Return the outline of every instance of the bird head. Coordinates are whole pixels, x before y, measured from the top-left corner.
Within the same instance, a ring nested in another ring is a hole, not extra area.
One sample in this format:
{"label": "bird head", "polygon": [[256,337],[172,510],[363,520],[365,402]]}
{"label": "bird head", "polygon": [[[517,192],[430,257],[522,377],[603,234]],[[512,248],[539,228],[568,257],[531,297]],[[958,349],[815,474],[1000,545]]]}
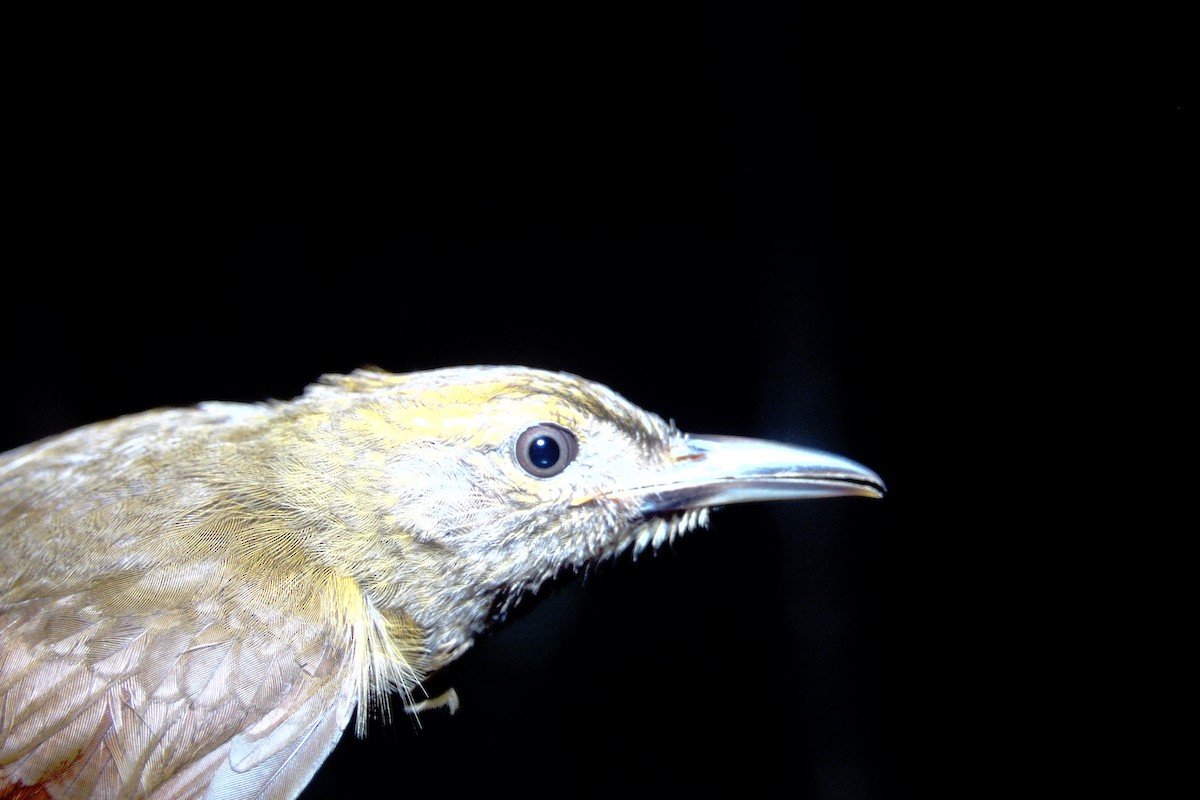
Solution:
{"label": "bird head", "polygon": [[[654,548],[707,521],[710,507],[750,501],[855,495],[879,498],[885,489],[879,477],[863,466],[831,454],[753,439],[688,435],[602,385],[572,375],[515,367],[465,367],[397,375],[367,370],[326,378],[300,400],[324,408],[341,408],[327,426],[339,439],[340,468],[371,477],[379,504],[357,529],[379,531],[379,545],[394,555],[395,575],[378,575],[377,591],[402,601],[420,625],[423,617],[444,621],[460,613],[458,624],[477,632],[503,615],[514,598],[536,588],[565,568],[579,568],[625,551]],[[374,561],[355,551],[338,560],[364,567]],[[437,613],[421,614],[422,604],[435,608]]]}

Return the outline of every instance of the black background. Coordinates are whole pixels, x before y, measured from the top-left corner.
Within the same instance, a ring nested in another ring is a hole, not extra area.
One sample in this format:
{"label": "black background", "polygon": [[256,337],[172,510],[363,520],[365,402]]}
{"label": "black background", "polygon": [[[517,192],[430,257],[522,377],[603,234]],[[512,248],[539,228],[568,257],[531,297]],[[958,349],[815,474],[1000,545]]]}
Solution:
{"label": "black background", "polygon": [[[966,506],[979,487],[969,451],[995,387],[979,379],[978,360],[995,355],[995,330],[977,325],[1007,285],[1020,281],[1033,308],[1001,310],[1005,326],[1037,310],[1043,278],[1027,234],[1053,218],[1051,196],[1074,168],[1059,127],[1083,105],[1068,80],[1029,94],[1007,82],[1023,61],[1002,47],[977,61],[975,33],[930,42],[921,19],[859,21],[716,5],[576,8],[569,12],[463,11],[464,20],[136,19],[151,35],[118,34],[123,20],[76,20],[23,63],[14,91],[4,312],[7,340],[0,445],[4,449],[81,424],[159,405],[293,397],[319,375],[373,364],[398,372],[456,364],[507,363],[566,370],[603,382],[689,431],[749,435],[827,448],[872,466],[890,486],[888,497],[727,508],[676,546],[557,583],[428,685],[457,688],[464,706],[454,717],[435,711],[343,741],[303,796],[309,800],[378,791],[417,796],[475,787],[497,796],[742,789],[752,794],[824,798],[916,797],[953,785],[980,723],[1002,705],[1003,684],[977,672],[1017,657],[978,643],[994,609],[968,590],[991,566],[991,505]],[[1114,84],[1117,100],[1177,137],[1183,112],[1175,93]],[[1024,157],[1063,152],[1047,182]],[[1118,116],[1105,105],[1084,109],[1093,121]]]}

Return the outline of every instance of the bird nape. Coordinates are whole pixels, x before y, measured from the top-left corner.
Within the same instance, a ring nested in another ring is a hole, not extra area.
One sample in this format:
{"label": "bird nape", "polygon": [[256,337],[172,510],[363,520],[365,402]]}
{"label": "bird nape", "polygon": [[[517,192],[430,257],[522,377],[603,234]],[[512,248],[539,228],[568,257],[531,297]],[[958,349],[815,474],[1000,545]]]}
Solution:
{"label": "bird nape", "polygon": [[0,797],[295,797],[335,745],[357,706],[387,714],[383,696],[398,691],[409,704],[420,680],[456,659],[521,596],[567,568],[579,568],[627,550],[654,548],[706,522],[710,507],[742,502],[844,496],[882,497],[884,484],[870,469],[832,454],[759,440],[685,434],[603,386],[571,375],[517,367],[462,367],[398,375],[368,369],[324,378],[293,401],[256,404],[204,403],[194,408],[152,410],[85,427],[0,454]]}

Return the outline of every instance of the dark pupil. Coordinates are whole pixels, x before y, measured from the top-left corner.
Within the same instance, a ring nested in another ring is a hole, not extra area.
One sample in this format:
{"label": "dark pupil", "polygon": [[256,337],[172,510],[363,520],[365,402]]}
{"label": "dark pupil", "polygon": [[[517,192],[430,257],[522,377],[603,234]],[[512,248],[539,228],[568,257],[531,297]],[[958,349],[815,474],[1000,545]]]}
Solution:
{"label": "dark pupil", "polygon": [[538,468],[545,469],[553,466],[560,459],[560,446],[552,439],[543,436],[535,439],[529,444],[529,456],[532,463]]}

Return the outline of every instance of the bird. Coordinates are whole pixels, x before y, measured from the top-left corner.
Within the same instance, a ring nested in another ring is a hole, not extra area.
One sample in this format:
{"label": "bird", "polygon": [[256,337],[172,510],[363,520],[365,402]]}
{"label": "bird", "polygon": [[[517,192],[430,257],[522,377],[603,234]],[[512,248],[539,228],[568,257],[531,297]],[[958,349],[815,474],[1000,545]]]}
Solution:
{"label": "bird", "polygon": [[833,453],[760,439],[687,434],[604,385],[564,372],[513,366],[463,366],[396,374],[372,367],[322,377],[291,401],[206,402],[189,407],[153,409],[86,426],[0,454],[0,798],[292,798],[301,792],[356,716],[359,736],[370,718],[391,719],[396,696],[410,714],[458,702],[455,694],[421,699],[425,680],[464,654],[478,637],[503,622],[516,602],[565,570],[581,570],[626,552],[653,550],[709,522],[711,509],[736,503],[848,496],[883,498],[883,479],[863,465]]}

